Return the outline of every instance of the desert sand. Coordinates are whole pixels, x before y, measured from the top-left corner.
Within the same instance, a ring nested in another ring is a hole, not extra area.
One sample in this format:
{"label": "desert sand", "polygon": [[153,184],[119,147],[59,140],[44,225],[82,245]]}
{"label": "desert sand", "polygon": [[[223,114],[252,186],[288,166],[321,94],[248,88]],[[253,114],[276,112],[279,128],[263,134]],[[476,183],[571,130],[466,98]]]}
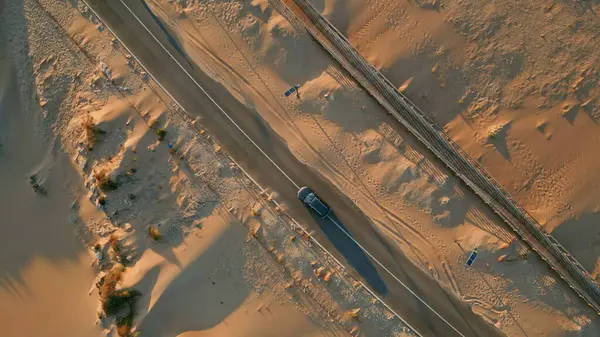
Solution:
{"label": "desert sand", "polygon": [[[148,2],[153,10],[175,33],[194,62],[214,76],[242,101],[251,106],[286,140],[296,155],[330,180],[356,203],[373,221],[369,224],[391,241],[398,253],[407,255],[414,264],[471,307],[473,311],[507,335],[594,336],[598,334],[597,317],[521,242],[469,191],[393,120],[345,74],[293,19],[283,16],[266,1],[173,2],[153,0]],[[510,5],[450,4],[425,10],[426,3],[383,1],[368,2],[314,1],[316,5],[347,35],[365,55],[426,111],[430,111],[457,141],[477,158],[528,207],[541,222],[551,225],[559,205],[574,203],[567,195],[580,196],[579,205],[591,205],[592,195],[582,192],[594,186],[595,157],[590,153],[597,126],[590,119],[593,101],[550,104],[539,112],[525,113],[534,101],[521,95],[535,91],[534,79],[543,76],[523,70],[550,60],[551,50],[568,50],[561,47],[546,50],[543,61],[528,61],[508,48],[501,54],[495,36],[520,46],[510,32],[535,39],[547,28],[535,27],[533,21],[568,29],[555,22],[529,17]],[[550,171],[564,173],[567,180],[560,179],[561,188],[542,189],[540,184],[557,185],[532,175]],[[467,252],[479,246],[478,268],[470,269],[463,267]],[[300,84],[300,96],[282,100],[281,94],[294,84]],[[558,237],[571,249],[567,240],[578,240],[585,231],[574,231]],[[555,10],[567,16],[571,11],[566,4],[556,4],[542,15],[548,16]],[[581,60],[570,54],[563,58],[561,66],[544,64],[546,71],[562,71],[569,58]],[[595,252],[586,245],[574,250],[595,261]],[[474,93],[476,84],[480,90],[496,90],[496,97]],[[510,107],[499,104],[499,97],[512,97]],[[565,207],[577,218],[584,208]],[[585,32],[582,18],[571,30]],[[468,107],[472,118],[482,118],[473,123],[462,113]],[[525,147],[526,139],[536,142],[536,151]],[[534,207],[527,200],[535,200],[550,213]],[[501,29],[503,22],[510,22],[516,29]],[[561,150],[579,161],[570,164]],[[582,190],[571,195],[575,181]],[[580,15],[592,21],[591,10]],[[503,139],[518,136],[524,137],[507,143]],[[520,186],[528,182],[529,197]],[[567,93],[573,83],[562,82]],[[496,14],[502,8],[513,16]],[[512,159],[502,158],[502,151],[510,153]],[[574,81],[581,69],[571,71]],[[574,148],[581,150],[581,156],[569,151]],[[574,138],[586,146],[572,145]],[[510,95],[502,88],[511,84]],[[580,48],[592,48],[593,43],[588,43]],[[457,70],[455,62],[466,64]],[[548,160],[542,165],[538,155]],[[556,89],[550,83],[545,91]],[[569,122],[569,113],[576,117]],[[568,167],[584,171],[569,171]]]}
{"label": "desert sand", "polygon": [[[50,336],[258,336],[413,336],[397,319],[340,267],[336,265],[273,208],[270,196],[258,192],[209,134],[176,112],[174,105],[139,68],[81,3],[63,1],[4,1],[0,7],[0,210],[0,271],[0,322],[3,336],[17,337]],[[114,314],[107,314],[107,297],[139,292],[140,296]]]}
{"label": "desert sand", "polygon": [[[175,113],[171,102],[79,2],[7,1],[0,2],[0,213],[4,217],[0,224],[0,321],[7,336],[87,336],[116,335],[115,317],[97,318],[101,296],[93,283],[114,268],[125,268],[115,290],[139,290],[132,327],[143,336],[316,336],[403,336],[409,333],[366,292],[355,289],[350,278],[286,226],[264,198],[247,187],[243,176],[210,135],[196,133],[189,122]],[[189,57],[263,118],[289,145],[294,154],[344,191],[371,220],[368,225],[384,236],[395,254],[401,254],[491,325],[508,336],[598,336],[598,318],[470,192],[391,118],[315,43],[296,21],[277,12],[267,0],[202,2],[150,0],[149,7],[174,31]],[[593,225],[597,208],[597,160],[591,151],[597,139],[597,20],[592,16],[600,10],[584,2],[572,3],[450,2],[336,1],[313,2],[379,68],[499,180],[592,272],[597,258]],[[475,268],[464,268],[466,253],[477,246],[480,252]],[[282,101],[281,93],[299,83],[301,94]],[[148,235],[151,227],[162,236],[156,242]],[[360,307],[360,324],[351,314]],[[100,262],[91,250],[98,243]],[[323,281],[329,270],[333,281]]]}
{"label": "desert sand", "polygon": [[577,258],[590,273],[597,274],[598,247],[596,240],[599,205],[598,170],[600,163],[593,150],[600,142],[598,122],[600,115],[598,80],[599,23],[596,16],[600,8],[597,1],[556,2],[552,1],[491,1],[484,5],[475,1],[427,1],[399,2],[383,0],[367,2],[313,1],[352,42],[357,48],[412,100],[435,119],[464,148],[513,194],[520,203]]}
{"label": "desert sand", "polygon": [[[85,295],[94,278],[94,271],[89,268],[92,258],[75,235],[70,217],[71,206],[84,189],[67,157],[57,150],[57,142],[52,141],[39,111],[39,105],[34,101],[35,93],[30,86],[32,73],[31,69],[21,68],[21,74],[17,69],[17,63],[26,68],[24,46],[14,45],[15,49],[6,48],[9,38],[18,39],[25,33],[23,25],[15,27],[10,36],[6,34],[6,21],[0,20],[1,41],[0,60],[0,211],[2,217],[0,224],[0,320],[4,336],[64,336],[66,326],[75,335],[85,337],[101,336],[100,331],[90,320],[95,316],[96,300]],[[47,191],[52,194],[52,198],[41,198],[33,191],[29,181],[31,175],[35,175]],[[83,296],[67,295],[79,293]],[[22,11],[20,20],[24,20]]]}

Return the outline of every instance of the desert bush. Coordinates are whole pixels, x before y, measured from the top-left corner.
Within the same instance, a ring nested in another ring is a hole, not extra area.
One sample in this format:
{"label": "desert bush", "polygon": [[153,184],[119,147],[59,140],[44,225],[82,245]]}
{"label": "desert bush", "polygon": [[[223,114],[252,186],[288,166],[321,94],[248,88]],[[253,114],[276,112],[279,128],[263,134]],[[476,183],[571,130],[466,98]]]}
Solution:
{"label": "desert bush", "polygon": [[98,128],[94,122],[92,117],[88,115],[84,119],[82,123],[82,126],[84,130],[85,139],[90,146],[93,146],[97,141],[100,135],[105,133],[106,132]]}
{"label": "desert bush", "polygon": [[116,322],[117,330],[118,335],[122,337],[135,337],[139,336],[139,331],[131,333],[131,329],[133,324],[133,320],[136,313],[135,308],[136,299],[142,294],[136,291],[135,291],[137,295],[135,295],[136,297],[130,302],[129,307],[129,311],[126,315],[122,317],[118,317]]}
{"label": "desert bush", "polygon": [[103,277],[103,282],[99,288],[99,292],[101,301],[104,302],[108,299],[108,297],[114,293],[117,285],[121,280],[124,269],[122,265],[116,265]]}
{"label": "desert bush", "polygon": [[359,320],[359,316],[360,308],[356,308],[356,309],[347,310],[344,314],[344,316],[348,319],[354,319]]}
{"label": "desert bush", "polygon": [[118,184],[111,179],[109,173],[109,171],[105,169],[94,172],[94,177],[96,180],[99,188],[104,191],[115,190],[118,188]]}
{"label": "desert bush", "polygon": [[150,226],[148,229],[148,233],[151,238],[155,241],[157,241],[161,239],[162,235],[157,227],[153,226]]}
{"label": "desert bush", "polygon": [[494,125],[493,127],[488,130],[488,138],[493,139],[499,136],[500,132],[504,129],[505,125]]}
{"label": "desert bush", "polygon": [[118,237],[116,235],[112,234],[111,236],[110,234],[109,241],[110,247],[111,247],[113,251],[117,253],[120,252],[121,248]]}
{"label": "desert bush", "polygon": [[[102,309],[107,316],[116,316],[123,313],[127,314],[121,317],[117,317],[117,331],[120,337],[129,337],[135,314],[135,305],[138,298],[143,294],[135,289],[122,289],[116,290],[116,286],[121,280],[124,269],[123,265],[116,265],[106,275],[100,289],[100,297],[102,304]],[[114,237],[116,236],[111,236],[111,240]],[[112,248],[112,241],[110,241]]]}
{"label": "desert bush", "polygon": [[120,311],[128,307],[131,309],[137,299],[141,294],[140,292],[134,289],[122,289],[115,291],[107,297],[107,298],[103,303],[103,309],[105,313],[109,316],[117,315]]}
{"label": "desert bush", "polygon": [[156,130],[156,134],[159,141],[165,140],[164,139],[165,137],[167,133],[168,132],[164,129],[161,128]]}
{"label": "desert bush", "polygon": [[131,311],[125,316],[121,318],[117,319],[116,325],[117,327],[117,332],[119,336],[124,337],[130,337],[130,333],[132,326],[133,322],[134,312],[133,310],[129,310]]}

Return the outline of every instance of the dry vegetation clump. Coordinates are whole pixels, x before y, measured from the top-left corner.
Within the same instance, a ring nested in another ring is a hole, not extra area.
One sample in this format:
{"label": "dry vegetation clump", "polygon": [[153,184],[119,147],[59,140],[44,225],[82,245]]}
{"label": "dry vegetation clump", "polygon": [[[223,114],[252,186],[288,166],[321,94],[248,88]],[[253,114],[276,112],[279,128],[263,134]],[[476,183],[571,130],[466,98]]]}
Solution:
{"label": "dry vegetation clump", "polygon": [[122,243],[120,238],[116,234],[112,234],[109,238],[109,245],[111,249],[111,257],[119,263],[124,264],[131,262],[132,256],[130,255],[131,251],[127,246]]}
{"label": "dry vegetation clump", "polygon": [[506,132],[506,129],[510,126],[510,122],[506,123],[507,122],[502,122],[504,123],[497,124],[488,129],[488,139],[494,139],[500,136],[501,133]]}
{"label": "dry vegetation clump", "polygon": [[496,125],[488,130],[488,138],[492,139],[496,138],[502,129],[502,126]]}
{"label": "dry vegetation clump", "polygon": [[108,299],[115,291],[117,285],[121,280],[124,269],[123,265],[116,265],[106,274],[101,282],[99,289],[99,293],[101,302],[105,303]]}
{"label": "dry vegetation clump", "polygon": [[160,128],[156,130],[156,134],[159,141],[165,140],[164,139],[165,137],[167,133],[168,132],[164,129]]}
{"label": "dry vegetation clump", "polygon": [[124,337],[130,337],[131,335],[131,330],[133,323],[133,318],[135,314],[132,306],[131,305],[130,309],[129,314],[125,315],[125,316],[118,319],[117,322],[117,332],[119,336]]}
{"label": "dry vegetation clump", "polygon": [[116,235],[112,234],[109,238],[109,243],[111,248],[115,253],[119,253],[121,250],[121,246],[118,238]]}
{"label": "dry vegetation clump", "polygon": [[103,304],[103,308],[105,312],[108,316],[114,316],[118,314],[125,309],[131,309],[136,300],[142,294],[138,291],[133,289],[121,289],[113,292],[106,300]]}
{"label": "dry vegetation clump", "polygon": [[90,149],[91,149],[98,140],[100,135],[106,132],[98,128],[94,122],[93,118],[88,115],[83,119],[82,125],[86,141]]}
{"label": "dry vegetation clump", "polygon": [[359,316],[360,308],[354,308],[356,309],[347,310],[344,314],[345,318],[348,319],[352,319],[359,320]]}
{"label": "dry vegetation clump", "polygon": [[115,190],[118,188],[118,184],[111,179],[109,173],[110,172],[106,169],[102,169],[97,171],[94,173],[94,178],[95,178],[99,188],[104,191]]}
{"label": "dry vegetation clump", "polygon": [[125,337],[129,337],[135,314],[135,304],[137,300],[141,295],[139,291],[132,289],[122,289],[116,290],[116,286],[120,282],[124,268],[122,265],[115,265],[104,278],[104,280],[100,287],[100,297],[102,304],[102,309],[107,316],[117,316],[117,329],[119,336]]}
{"label": "dry vegetation clump", "polygon": [[148,233],[151,238],[155,241],[157,241],[161,239],[162,237],[162,235],[157,227],[153,226],[150,226],[148,229]]}
{"label": "dry vegetation clump", "polygon": [[40,184],[37,180],[37,178],[35,175],[35,174],[30,176],[30,183],[34,191],[42,195],[46,195],[47,193],[47,192],[44,187],[40,185]]}

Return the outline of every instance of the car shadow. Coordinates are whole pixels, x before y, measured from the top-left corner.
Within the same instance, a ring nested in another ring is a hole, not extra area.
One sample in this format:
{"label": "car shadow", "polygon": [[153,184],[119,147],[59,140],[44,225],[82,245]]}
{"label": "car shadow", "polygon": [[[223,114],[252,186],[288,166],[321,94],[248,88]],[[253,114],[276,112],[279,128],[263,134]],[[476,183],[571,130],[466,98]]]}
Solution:
{"label": "car shadow", "polygon": [[347,263],[353,267],[374,291],[383,296],[387,294],[388,290],[383,280],[380,276],[377,270],[370,259],[355,241],[352,235],[332,210],[326,218],[322,218],[311,212],[309,212],[329,240],[342,255],[346,259]]}

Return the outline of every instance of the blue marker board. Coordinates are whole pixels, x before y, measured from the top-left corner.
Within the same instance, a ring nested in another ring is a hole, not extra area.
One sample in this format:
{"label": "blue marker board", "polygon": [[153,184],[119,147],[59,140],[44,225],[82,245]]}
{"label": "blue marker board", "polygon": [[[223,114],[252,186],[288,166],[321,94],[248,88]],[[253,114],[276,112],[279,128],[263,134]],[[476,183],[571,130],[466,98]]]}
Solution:
{"label": "blue marker board", "polygon": [[284,93],[285,97],[288,97],[297,90],[297,87],[295,86],[293,86]]}
{"label": "blue marker board", "polygon": [[476,247],[471,253],[465,264],[470,267],[474,262],[478,254],[477,249]]}

